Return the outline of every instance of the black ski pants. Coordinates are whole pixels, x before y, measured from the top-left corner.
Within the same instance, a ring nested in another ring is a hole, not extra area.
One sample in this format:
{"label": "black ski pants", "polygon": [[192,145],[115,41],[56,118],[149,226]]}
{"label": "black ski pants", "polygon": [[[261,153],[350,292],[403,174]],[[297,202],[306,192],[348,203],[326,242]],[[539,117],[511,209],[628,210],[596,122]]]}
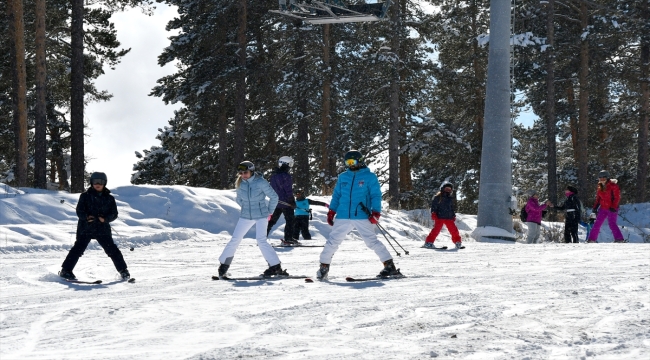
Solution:
{"label": "black ski pants", "polygon": [[117,271],[121,271],[127,268],[125,261],[121,252],[114,242],[110,234],[101,235],[81,234],[77,234],[77,238],[73,246],[70,250],[62,265],[62,269],[72,271],[76,265],[80,257],[82,256],[91,240],[91,239],[95,238],[102,247],[105,252],[112,260]]}
{"label": "black ski pants", "polygon": [[279,219],[280,215],[284,215],[285,221],[286,222],[284,230],[284,239],[288,240],[292,239],[295,216],[294,215],[294,209],[290,208],[276,208],[274,211],[270,220],[268,223],[267,232],[267,238],[272,228],[277,222]]}
{"label": "black ski pants", "polygon": [[304,240],[311,240],[311,235],[308,228],[309,226],[309,215],[296,215],[295,218],[293,234],[293,239],[298,240],[301,233]]}
{"label": "black ski pants", "polygon": [[565,242],[566,243],[579,243],[578,236],[578,230],[579,222],[576,220],[565,220],[564,236]]}

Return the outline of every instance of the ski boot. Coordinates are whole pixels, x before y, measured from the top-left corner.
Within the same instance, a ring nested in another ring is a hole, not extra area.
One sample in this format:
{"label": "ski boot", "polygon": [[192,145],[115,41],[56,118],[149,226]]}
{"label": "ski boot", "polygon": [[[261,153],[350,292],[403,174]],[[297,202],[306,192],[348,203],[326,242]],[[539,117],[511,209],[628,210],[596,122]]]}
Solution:
{"label": "ski boot", "polygon": [[126,269],[123,270],[119,272],[123,280],[129,280],[130,278],[130,274],[128,270]]}
{"label": "ski boot", "polygon": [[230,265],[224,264],[220,264],[219,268],[218,269],[218,274],[219,278],[222,278],[226,276],[228,270]]}
{"label": "ski boot", "polygon": [[614,243],[624,243],[627,241],[623,239],[618,239],[620,240],[614,240]]}
{"label": "ski boot", "polygon": [[316,275],[318,280],[327,280],[330,264],[327,264],[321,263]]}
{"label": "ski boot", "polygon": [[286,271],[281,268],[281,264],[276,264],[278,265],[271,266],[266,270],[263,272],[262,276],[266,277],[275,276],[287,276],[289,275]]}
{"label": "ski boot", "polygon": [[61,277],[65,279],[72,280],[76,280],[76,276],[74,275],[72,271],[61,269],[58,274]]}
{"label": "ski boot", "polygon": [[460,242],[456,242],[455,245],[456,249],[461,249],[462,247],[462,242],[458,241]]}
{"label": "ski boot", "polygon": [[423,247],[428,249],[432,249],[435,248],[434,243],[432,242],[425,242]]}
{"label": "ski boot", "polygon": [[284,240],[286,239],[281,239],[281,245],[284,246],[296,246],[300,245],[300,242],[294,239],[290,239]]}
{"label": "ski boot", "polygon": [[588,240],[587,243],[597,243],[597,240]]}
{"label": "ski boot", "polygon": [[384,269],[381,270],[378,276],[379,277],[381,277],[402,276],[401,272],[396,268],[392,259],[390,259],[382,263],[384,264]]}

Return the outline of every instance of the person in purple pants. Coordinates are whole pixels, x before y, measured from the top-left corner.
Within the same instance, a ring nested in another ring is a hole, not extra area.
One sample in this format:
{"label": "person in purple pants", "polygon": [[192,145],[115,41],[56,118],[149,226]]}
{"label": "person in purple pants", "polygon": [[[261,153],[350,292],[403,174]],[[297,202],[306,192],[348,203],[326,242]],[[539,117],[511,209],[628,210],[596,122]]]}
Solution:
{"label": "person in purple pants", "polygon": [[593,211],[597,216],[588,238],[588,243],[596,243],[600,228],[606,219],[613,235],[615,243],[621,243],[625,242],[622,234],[620,230],[617,226],[617,220],[620,197],[620,190],[616,179],[610,179],[608,171],[602,170],[598,174],[599,179]]}

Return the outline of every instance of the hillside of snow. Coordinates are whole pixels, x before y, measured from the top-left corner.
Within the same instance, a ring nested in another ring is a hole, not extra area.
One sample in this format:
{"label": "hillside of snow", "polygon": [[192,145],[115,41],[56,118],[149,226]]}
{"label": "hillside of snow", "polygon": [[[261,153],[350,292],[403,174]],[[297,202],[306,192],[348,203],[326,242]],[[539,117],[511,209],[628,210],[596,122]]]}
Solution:
{"label": "hillside of snow", "polygon": [[[394,243],[401,255],[394,258],[406,279],[347,283],[345,276],[374,277],[383,266],[353,231],[334,256],[328,282],[305,283],[301,280],[282,280],[227,282],[210,280],[219,265],[217,258],[229,239],[239,214],[234,191],[172,186],[123,186],[111,190],[117,201],[119,217],[113,224],[115,241],[123,252],[135,283],[123,283],[99,245],[93,241],[73,272],[81,279],[103,279],[101,286],[65,283],[56,274],[75,238],[77,194],[29,189],[16,189],[0,185],[0,359],[222,359],[245,358],[313,359],[389,358],[402,359],[545,359],[550,358],[647,359],[650,355],[650,243],[643,243],[643,230],[650,235],[650,203],[623,206],[618,223],[630,244],[613,244],[610,230],[604,225],[598,244],[494,244],[474,242],[469,236],[476,227],[476,216],[459,214],[458,223],[466,250],[435,251],[419,248],[430,229],[413,220],[426,223],[427,211],[384,211],[380,223],[409,252],[409,256]],[[256,245],[252,228],[242,243],[230,269],[231,276],[255,276],[268,267]],[[321,248],[276,248],[283,265],[291,275],[315,275]],[[314,217],[309,226],[314,240],[303,243],[322,245],[329,233],[325,207],[313,206]],[[281,220],[268,238],[277,245],[285,222]],[[436,244],[451,246],[449,233],[444,229]],[[546,229],[562,228],[562,224],[544,223]],[[329,203],[329,197],[309,197]]]}

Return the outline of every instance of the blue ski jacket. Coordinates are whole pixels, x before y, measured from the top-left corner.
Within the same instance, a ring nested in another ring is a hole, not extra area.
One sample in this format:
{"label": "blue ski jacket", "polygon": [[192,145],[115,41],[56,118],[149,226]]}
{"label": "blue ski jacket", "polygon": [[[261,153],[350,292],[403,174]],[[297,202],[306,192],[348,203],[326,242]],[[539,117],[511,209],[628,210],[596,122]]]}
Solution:
{"label": "blue ski jacket", "polygon": [[[260,174],[256,173],[246,181],[242,179],[239,187],[236,191],[236,201],[241,207],[241,213],[239,217],[254,220],[264,218],[273,213],[276,207],[279,198],[277,194],[265,179]],[[270,199],[267,204],[266,197]]]}
{"label": "blue ski jacket", "polygon": [[330,203],[330,210],[335,210],[337,219],[368,219],[369,215],[364,212],[359,204],[362,203],[371,211],[381,212],[381,203],[382,195],[380,185],[377,176],[366,167],[354,171],[348,169],[339,175],[338,180],[333,192],[332,199]]}

